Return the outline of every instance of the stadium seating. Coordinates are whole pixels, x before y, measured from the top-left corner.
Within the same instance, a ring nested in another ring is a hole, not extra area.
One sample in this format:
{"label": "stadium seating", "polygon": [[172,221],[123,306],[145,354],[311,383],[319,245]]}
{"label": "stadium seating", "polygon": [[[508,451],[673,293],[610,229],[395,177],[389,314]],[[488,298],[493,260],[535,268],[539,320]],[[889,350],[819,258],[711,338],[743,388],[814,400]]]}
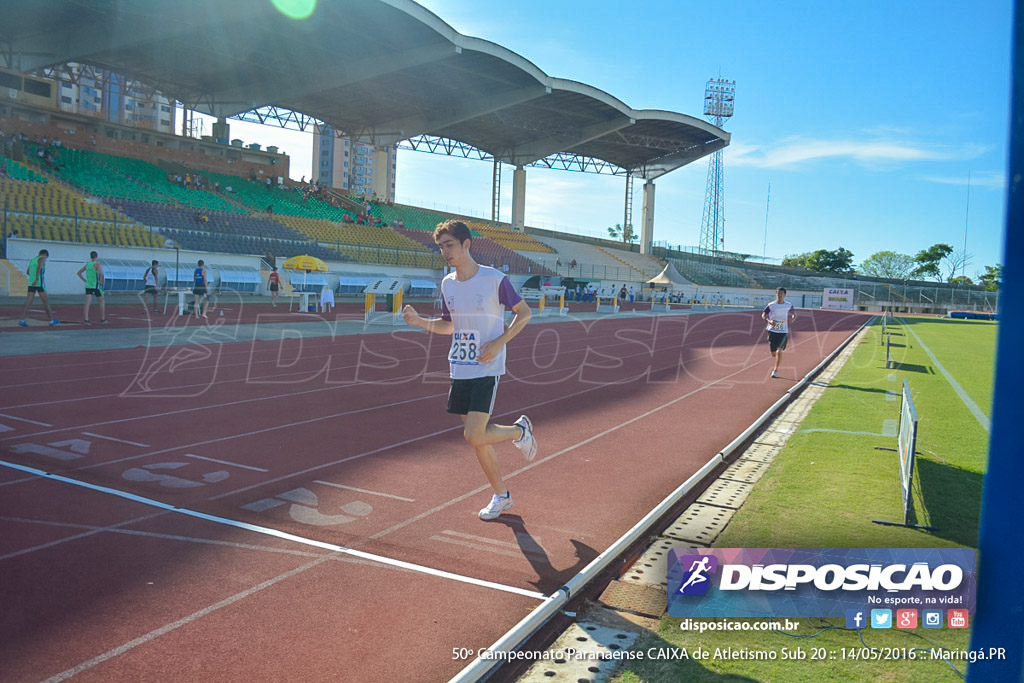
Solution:
{"label": "stadium seating", "polygon": [[[266,213],[268,207],[273,207],[273,214],[311,218],[340,222],[346,217],[355,219],[352,213],[313,196],[305,197],[300,188],[294,187],[280,188],[272,184],[269,186],[240,177],[211,172],[201,172],[210,183],[220,183],[221,192],[235,202],[257,212]],[[230,186],[231,192],[226,191]]]}
{"label": "stadium seating", "polygon": [[[543,255],[535,258],[546,267],[557,271],[559,275],[584,278],[635,281],[645,280],[644,273],[634,268],[620,259],[613,258],[608,252],[603,251],[592,244],[542,235],[535,238],[555,250],[558,255]],[[577,264],[573,269],[570,264],[575,260]],[[561,261],[560,267],[556,263],[556,258]]]}
{"label": "stadium seating", "polygon": [[[92,195],[170,204],[179,203],[196,208],[244,213],[244,210],[211,192],[183,187],[172,180],[168,180],[166,172],[154,165],[144,161],[94,152],[90,150],[55,147],[44,148],[35,143],[25,143],[25,151],[29,159],[45,170],[52,171],[55,177]],[[47,161],[46,154],[52,155],[52,161]],[[41,150],[45,156],[38,156]]]}
{"label": "stadium seating", "polygon": [[258,237],[242,234],[228,234],[203,231],[168,228],[161,228],[160,233],[178,245],[187,249],[198,251],[258,255],[271,253],[280,258],[288,258],[292,256],[307,254],[328,261],[339,261],[344,262],[350,260],[347,256],[335,250],[327,248],[305,240],[292,240]]}
{"label": "stadium seating", "polygon": [[210,232],[252,236],[259,238],[308,241],[307,237],[276,221],[254,217],[249,215],[178,207],[171,205],[159,203],[107,198],[106,202],[115,208],[142,223],[153,227],[168,228],[178,228]]}
{"label": "stadium seating", "polygon": [[16,161],[6,158],[0,157],[0,166],[6,169],[6,177],[11,179],[32,181],[44,183],[49,183],[48,179]]}
{"label": "stadium seating", "polygon": [[[437,225],[451,217],[430,210],[400,205],[375,204],[371,203],[371,215],[380,218],[388,225],[393,225],[397,221],[401,221],[406,230],[424,231],[432,234]],[[356,202],[366,202],[365,198],[351,198]]]}
{"label": "stadium seating", "polygon": [[163,239],[132,220],[99,203],[91,202],[61,184],[3,178],[0,182],[0,208],[4,211],[2,222],[4,236],[16,233],[22,237],[96,244],[149,247],[163,247]]}
{"label": "stadium seating", "polygon": [[78,220],[52,216],[37,216],[9,213],[2,224],[4,237],[14,234],[25,238],[93,244],[155,248],[165,247],[164,238],[136,224],[122,222],[117,224],[106,222]]}
{"label": "stadium seating", "polygon": [[509,227],[467,220],[466,224],[472,231],[489,238],[495,242],[512,250],[517,251],[548,253],[555,253],[552,248],[538,241],[528,234],[513,230]]}

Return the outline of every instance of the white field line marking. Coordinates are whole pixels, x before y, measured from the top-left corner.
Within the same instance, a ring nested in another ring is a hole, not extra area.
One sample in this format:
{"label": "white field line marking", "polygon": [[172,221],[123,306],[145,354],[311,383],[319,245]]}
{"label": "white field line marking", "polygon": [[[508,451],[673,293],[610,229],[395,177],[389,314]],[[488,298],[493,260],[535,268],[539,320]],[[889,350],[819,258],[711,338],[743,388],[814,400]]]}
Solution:
{"label": "white field line marking", "polygon": [[[456,425],[451,427],[407,439],[400,442],[388,444],[368,451],[333,461],[316,465],[299,471],[286,474],[279,477],[230,491],[210,498],[211,501],[230,496],[302,475],[362,458],[403,446],[450,432],[463,429],[463,425]],[[607,388],[608,384],[602,384],[589,387],[580,391],[531,404],[526,406],[522,406],[515,410],[504,413],[491,415],[496,419],[519,412],[523,412],[549,404],[556,403],[594,391],[602,390]],[[710,383],[706,384],[675,400],[680,400],[692,394],[714,385],[746,370],[771,360],[769,356],[749,366],[744,368],[732,374]],[[457,503],[490,487],[483,486],[448,503],[451,504]],[[534,465],[547,461],[554,456],[550,456],[534,463]],[[434,397],[444,396],[446,393],[434,394]],[[588,442],[593,439],[589,439],[576,445],[578,446]],[[559,454],[576,447],[574,446],[559,452]],[[596,436],[601,436],[613,430],[608,430]],[[217,440],[226,440],[234,437],[223,437]],[[521,381],[534,375],[512,381]],[[24,480],[16,480],[8,483],[17,483]],[[436,512],[449,504],[445,504],[442,508],[436,508]],[[378,408],[389,407],[391,406],[378,406]],[[135,459],[133,458],[126,458],[122,460]],[[414,400],[421,400],[427,396]],[[4,486],[4,483],[0,483],[0,487]],[[369,538],[376,538],[375,535]],[[377,408],[368,408],[372,410]],[[516,472],[525,471],[525,469]],[[536,373],[539,375],[544,373]]]}
{"label": "white field line marking", "polygon": [[[218,354],[219,361],[211,365],[197,365],[187,368],[191,372],[199,372],[213,369],[217,370],[235,367],[252,367],[256,365],[281,362],[279,358],[267,360],[252,360],[252,350],[235,352],[225,351]],[[34,407],[53,404],[119,397],[122,392],[7,406],[3,409]],[[324,354],[310,354],[302,357],[303,361],[309,362],[323,359],[332,361],[337,357],[348,354],[360,357],[361,349],[357,347],[350,350],[340,351]],[[47,385],[64,383],[93,381],[97,377],[83,377],[46,381]],[[102,375],[103,379],[139,377],[141,371],[137,370],[129,373],[111,374]],[[279,374],[266,378],[276,380],[297,375],[308,376],[309,371],[301,371]],[[254,381],[261,384],[266,383],[258,379],[253,381],[250,373],[244,377],[231,380],[223,380],[223,384]],[[560,340],[531,345],[531,353],[540,347],[554,346],[561,351]],[[224,362],[223,358],[230,355],[244,355],[249,355],[249,360],[242,362]],[[336,372],[359,368],[359,362],[353,364],[332,366],[331,371]],[[405,349],[405,345],[397,345],[377,349],[382,352],[395,352]],[[208,382],[175,386],[177,390],[206,386]],[[57,366],[78,368],[96,364],[107,365],[114,361],[104,361],[100,363],[75,364],[71,366]],[[6,385],[10,388],[39,385],[38,380],[19,384]],[[610,344],[590,347],[596,349],[621,345],[628,342],[618,340]],[[575,349],[569,348],[565,353],[584,352],[586,348]],[[347,382],[344,386],[364,384],[363,382]],[[23,371],[24,367],[5,369],[9,371]],[[508,358],[507,363],[518,359]],[[586,336],[580,341],[586,341],[590,338]],[[443,372],[447,378],[447,368]],[[701,342],[699,338],[691,341]]]}
{"label": "white field line marking", "polygon": [[[487,546],[463,540],[436,535],[430,538],[431,541],[437,541],[470,548],[475,550],[488,552],[516,558],[522,558],[524,554],[523,552],[491,546]],[[537,554],[535,550],[532,554]]]}
{"label": "white field line marking", "polygon": [[188,453],[185,453],[184,457],[203,460],[220,464],[232,466],[249,470],[267,473],[269,470],[261,468],[211,458]]}
{"label": "white field line marking", "polygon": [[[441,393],[350,411],[344,412],[318,418],[312,418],[303,422],[285,424],[256,431],[216,438],[215,439],[172,447],[152,452],[94,464],[79,469],[89,469],[178,450],[192,448],[203,445],[245,437],[267,432],[347,415],[387,408],[445,395]],[[371,455],[461,428],[457,426],[413,438],[335,461],[329,462],[276,478],[268,481],[228,492],[210,499],[214,500],[289,478]],[[596,390],[605,388],[607,384],[590,387],[574,393],[534,404],[523,409],[529,409],[581,395]],[[199,409],[201,408],[190,408],[166,413],[119,420],[111,422],[129,421],[137,419],[146,419],[165,416]],[[266,398],[256,398],[203,407],[202,409],[217,407],[222,407],[259,400],[266,400]],[[527,376],[517,378],[511,381],[521,381],[534,378],[552,372],[560,372],[556,370],[547,370]],[[32,477],[0,483],[0,487],[30,481]],[[713,357],[714,348],[704,356],[692,358],[692,363]],[[329,387],[286,395],[291,396],[299,394],[311,393],[342,387]],[[637,356],[649,355],[648,351],[621,357],[623,358]],[[767,357],[747,367],[754,367],[771,359]],[[723,380],[720,379],[706,386],[711,386]],[[38,432],[29,436],[36,436],[47,432]],[[495,419],[509,413],[494,415]],[[57,432],[66,430],[58,429],[52,431]],[[281,396],[268,397],[277,398]]]}
{"label": "white field line marking", "polygon": [[98,434],[90,432],[81,432],[85,435],[120,443],[146,448],[150,447],[149,444],[145,444]]}
{"label": "white field line marking", "polygon": [[16,420],[33,424],[46,427],[52,427],[52,424],[46,423],[24,418],[21,418],[14,416],[6,414],[0,414],[0,416],[9,419]]}
{"label": "white field line marking", "polygon": [[128,520],[106,527],[94,527],[90,530],[79,534],[15,551],[0,556],[0,561],[16,557],[71,541],[90,536],[106,531],[110,531],[129,524],[154,518],[163,515],[165,512],[159,512],[144,517]]}
{"label": "white field line marking", "polygon": [[[444,530],[442,534],[479,542],[489,544],[503,546],[512,549],[517,549],[520,547],[518,543],[510,541],[503,541],[450,530]],[[533,540],[539,544],[539,539],[535,538]]]}
{"label": "white field line marking", "polygon": [[901,318],[901,321],[906,329],[913,335],[915,339],[925,351],[942,375],[945,377],[964,404],[985,430],[988,434],[990,431],[990,420],[961,386],[944,367],[939,361],[933,352],[924,343],[909,324]]}
{"label": "white field line marking", "polygon": [[[113,464],[130,461],[170,452],[186,449],[190,449],[214,443],[252,436],[269,432],[336,418],[355,413],[366,412],[381,408],[388,408],[430,398],[435,398],[446,394],[434,394],[434,395],[401,401],[390,404],[349,411],[302,421],[284,424],[244,433],[231,435],[162,449],[141,454],[92,464],[77,469],[86,470]],[[225,494],[229,495],[265,484],[271,483],[294,476],[344,462],[349,459],[371,454],[378,451],[373,451],[337,461],[328,463],[295,473],[290,474],[249,487]],[[391,445],[378,450],[383,450],[455,429],[461,429],[461,425],[421,437],[417,437],[409,441]],[[34,476],[0,483],[0,488],[10,485],[34,480]]]}
{"label": "white field line marking", "polygon": [[[0,521],[39,525],[52,527],[80,529],[151,538],[180,541],[192,543],[214,545],[249,550],[253,550],[306,557],[322,557],[325,553],[273,547],[188,536],[138,530],[95,526],[91,525],[3,516],[0,516]],[[162,511],[159,515],[166,514]]]}
{"label": "white field line marking", "polygon": [[415,502],[415,500],[410,498],[358,488],[334,483],[321,480],[314,480],[314,483],[318,483],[324,485],[347,490],[394,499],[406,502]]}
{"label": "white field line marking", "polygon": [[0,460],[0,465],[57,481],[105,493],[160,509],[178,513],[212,522],[259,533],[376,562],[383,565],[415,571],[427,575],[498,590],[541,600],[547,598],[542,593],[488,581],[353,549],[348,547],[322,542],[273,529],[176,506],[104,486],[97,485],[42,471],[37,469]]}
{"label": "white field line marking", "polygon": [[[248,403],[289,398],[310,394],[354,387],[373,386],[369,383],[347,383],[294,392],[242,399],[234,401],[198,406],[152,414],[138,416],[51,430],[51,432],[42,431],[34,433],[30,436],[38,436],[54,432],[83,429],[126,422],[166,417],[179,414],[240,405]],[[69,399],[14,406],[9,406],[5,409],[32,407],[65,402],[93,401],[98,398],[120,397],[122,393]],[[599,350],[629,342],[617,342],[600,346],[589,346],[572,352],[584,352],[592,349]],[[529,376],[523,379],[533,378],[548,373],[561,371],[556,369],[543,371]],[[402,377],[395,381],[411,380],[423,374],[419,373]],[[248,377],[236,380],[225,380],[224,384],[247,382]],[[625,358],[636,356],[649,355],[649,353],[643,352],[620,357]],[[49,424],[36,422],[36,424],[48,427],[54,426]],[[189,385],[185,386],[207,386],[209,382],[198,385]],[[341,369],[359,366],[345,366]],[[34,422],[30,420],[23,420],[27,422]]]}
{"label": "white field line marking", "polygon": [[[395,443],[338,460],[322,464],[296,472],[290,473],[274,479],[260,483],[244,487],[210,498],[209,500],[214,500],[244,492],[245,491],[267,485],[322,469],[365,457],[381,452],[409,444],[461,428],[460,426],[455,426],[450,428],[408,439],[398,443]],[[136,456],[132,456],[111,461],[96,464],[80,469],[89,469],[102,466],[136,459],[166,452],[188,448],[192,448],[201,445],[250,436],[260,433],[299,425],[349,414],[353,413],[366,412],[381,408],[387,408],[443,395],[445,394],[433,394],[435,395],[426,396],[364,409],[342,413],[332,416],[327,416],[323,418],[316,418],[298,423],[292,423],[253,432],[231,436],[221,437],[216,439],[164,449],[157,451]],[[591,391],[605,388],[607,384],[592,387],[574,393],[567,396],[558,397],[547,401],[543,401],[526,407],[525,409],[530,409],[577,396],[587,393]],[[454,504],[483,491],[486,487],[480,488],[449,502],[449,504]],[[0,483],[0,488],[12,484],[24,483],[34,480],[34,477],[27,477],[22,479],[18,479],[7,482]],[[520,381],[542,375],[548,372],[558,372],[556,370],[537,373],[526,377],[518,378],[512,381]],[[712,357],[714,349],[711,349],[706,356],[691,359],[692,363]],[[722,381],[734,375],[730,375],[703,386],[694,391],[698,391]],[[145,416],[132,419],[146,419],[149,417],[160,417],[165,415],[189,411],[184,410],[158,415]],[[765,358],[756,362],[744,369],[752,368],[762,364],[769,360],[769,358]],[[317,391],[327,390],[340,387],[329,387],[325,389],[321,389],[298,393],[302,394]],[[211,407],[220,407],[237,403],[249,402],[246,400]],[[498,415],[494,415],[495,418],[502,417],[508,414],[512,414],[511,410],[510,412]],[[536,463],[545,462],[551,458],[546,458]],[[813,339],[804,339],[804,343],[811,341]],[[647,355],[647,353],[639,353],[634,355]],[[742,369],[732,374],[737,374],[743,371]],[[250,399],[253,400],[265,400],[263,399]],[[427,514],[433,514],[429,510]],[[592,348],[588,346],[588,351]]]}
{"label": "white field line marking", "polygon": [[[121,396],[123,392],[116,393],[64,399],[8,406],[4,409],[36,407],[70,402],[89,401],[105,398],[115,398]],[[263,400],[271,400],[278,397],[285,398],[320,391],[326,391],[367,384],[362,382],[352,382],[312,390],[252,399],[245,399],[236,403]],[[586,352],[591,350],[598,351],[631,342],[618,340],[610,344],[596,345],[589,344],[589,336],[585,336],[582,340],[588,342],[586,347],[577,349],[567,349],[564,353],[571,353]],[[197,371],[207,369],[252,364],[250,363],[223,363],[210,366],[202,366],[192,369]],[[537,346],[555,346],[560,349],[561,340],[549,342],[543,342],[539,345],[532,345],[530,353],[534,354]],[[720,335],[713,334],[706,339],[692,335],[696,338],[686,340],[698,343],[715,339]],[[234,403],[225,403],[192,408],[188,410],[196,410],[234,405]],[[293,372],[274,376],[275,379],[297,375],[309,375],[306,371]],[[185,385],[174,387],[178,390],[203,386],[207,386],[209,382],[196,383],[198,384]],[[240,382],[249,383],[249,376],[233,380],[223,380],[223,385]],[[184,411],[175,411],[170,413],[157,414],[149,416],[141,416],[133,419],[144,419],[148,417],[160,417]],[[333,370],[340,371],[359,367],[358,362],[354,365],[346,365]],[[310,356],[309,359],[333,358],[332,354]],[[65,381],[82,381],[96,379],[91,377],[80,380],[57,380],[49,383],[57,383]],[[137,377],[139,373],[138,371],[131,373],[126,373],[117,377],[126,376]],[[410,375],[399,379],[411,379],[417,375]],[[447,376],[447,369],[437,371]],[[255,361],[257,363],[276,362],[278,361]],[[626,358],[635,355],[646,355],[642,353],[621,357]],[[511,362],[520,358],[511,358],[506,361]],[[397,346],[394,350],[399,350],[405,347]],[[38,382],[34,382],[26,385],[34,386]],[[85,425],[85,427],[95,426],[97,425]],[[393,350],[389,348],[383,350],[388,351]],[[705,357],[711,357],[711,352]]]}
{"label": "white field line marking", "polygon": [[[759,364],[767,362],[770,356],[749,366],[690,391],[646,412],[629,419],[543,458],[535,461],[505,476],[505,480],[511,479],[562,455],[575,450],[620,429],[637,422],[717,384],[726,381],[739,374],[755,368]],[[371,535],[369,539],[378,539],[393,532],[473,496],[490,489],[490,485],[484,485],[408,519],[378,533]]]}
{"label": "white field line marking", "polygon": [[304,572],[328,560],[330,555],[315,560],[263,582],[180,619],[163,626],[82,663],[47,679],[44,683],[59,683],[108,660],[121,655],[134,648],[147,643],[176,629],[189,624],[211,613],[228,606],[300,573]]}

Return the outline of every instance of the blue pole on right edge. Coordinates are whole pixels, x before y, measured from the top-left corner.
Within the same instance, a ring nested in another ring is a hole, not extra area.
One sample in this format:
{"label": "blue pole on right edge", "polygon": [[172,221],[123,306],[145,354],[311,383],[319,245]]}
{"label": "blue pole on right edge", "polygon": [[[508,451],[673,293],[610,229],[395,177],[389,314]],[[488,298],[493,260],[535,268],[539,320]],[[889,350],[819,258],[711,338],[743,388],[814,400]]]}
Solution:
{"label": "blue pole on right edge", "polygon": [[1005,659],[987,659],[968,666],[967,681],[1024,681],[1024,552],[1021,542],[1022,488],[1024,484],[1024,451],[1021,447],[1020,419],[1024,412],[1024,400],[1020,397],[1024,382],[1024,356],[1020,353],[1024,334],[1024,48],[1024,0],[1016,0],[1013,30],[1013,65],[1011,91],[1010,149],[1002,290],[1000,298],[999,326],[988,467],[984,480],[979,544],[979,572],[977,608],[970,644],[972,650],[983,648],[987,657],[990,648],[1005,648]]}

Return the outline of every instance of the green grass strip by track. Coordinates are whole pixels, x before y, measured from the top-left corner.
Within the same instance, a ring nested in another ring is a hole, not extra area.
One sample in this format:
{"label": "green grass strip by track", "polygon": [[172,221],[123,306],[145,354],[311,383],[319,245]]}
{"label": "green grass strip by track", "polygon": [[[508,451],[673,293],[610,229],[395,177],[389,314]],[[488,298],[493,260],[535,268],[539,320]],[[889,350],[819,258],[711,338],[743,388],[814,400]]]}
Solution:
{"label": "green grass strip by track", "polygon": [[[990,415],[997,323],[908,317],[888,326],[895,368],[885,369],[885,347],[879,344],[881,325],[872,326],[847,362],[716,541],[718,547],[976,547],[989,435],[921,345],[925,345],[986,416]],[[801,619],[796,635],[809,636],[829,628],[815,638],[793,638],[784,634],[724,631],[699,634],[680,630],[680,619],[665,616],[657,634],[645,634],[634,648],[655,648],[773,650],[780,655],[775,662],[730,659],[628,662],[615,680],[622,683],[718,680],[794,681],[850,680],[913,681],[960,680],[947,663],[928,654],[933,646],[966,650],[970,631],[919,628],[912,631],[863,629],[863,644],[855,631],[843,629],[842,619]],[[896,436],[883,436],[884,423],[899,420],[899,394],[906,378],[919,416],[917,459],[913,488],[914,522],[937,527],[934,531],[877,525],[872,520],[903,521],[897,454],[874,447],[896,448]],[[843,653],[863,649],[864,643],[875,648],[893,648],[896,653],[914,649],[916,659],[869,661],[851,659]],[[782,648],[794,652],[800,647],[809,657],[803,660],[781,660]],[[812,649],[821,647],[827,656],[811,661]],[[961,673],[967,664],[953,661]]]}

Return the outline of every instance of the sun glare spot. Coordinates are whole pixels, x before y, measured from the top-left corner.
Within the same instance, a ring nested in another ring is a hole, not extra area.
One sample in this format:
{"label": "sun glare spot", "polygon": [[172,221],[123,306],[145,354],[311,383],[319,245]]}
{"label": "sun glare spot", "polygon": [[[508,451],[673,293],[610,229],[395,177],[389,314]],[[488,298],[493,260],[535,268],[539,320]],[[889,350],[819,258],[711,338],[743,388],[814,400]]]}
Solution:
{"label": "sun glare spot", "polygon": [[280,12],[286,16],[295,20],[302,20],[307,18],[314,12],[317,3],[316,0],[271,0],[272,5]]}

